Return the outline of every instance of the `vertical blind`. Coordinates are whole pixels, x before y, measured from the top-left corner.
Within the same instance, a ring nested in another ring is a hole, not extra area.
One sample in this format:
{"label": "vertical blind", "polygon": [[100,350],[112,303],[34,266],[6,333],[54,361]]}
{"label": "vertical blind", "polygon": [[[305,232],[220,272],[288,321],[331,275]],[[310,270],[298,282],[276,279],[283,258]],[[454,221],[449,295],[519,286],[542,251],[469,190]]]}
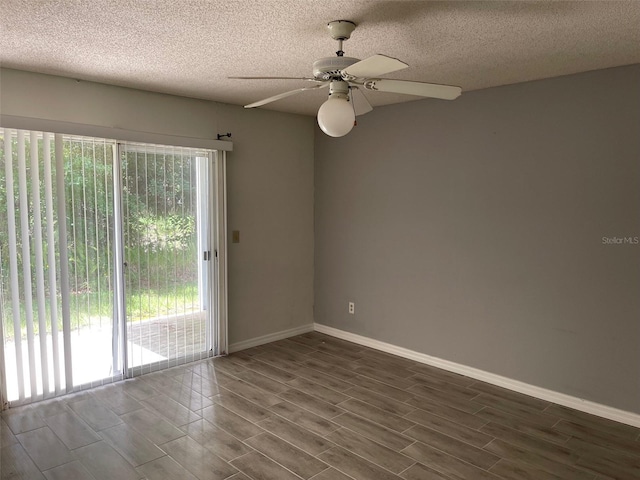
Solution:
{"label": "vertical blind", "polygon": [[[205,357],[211,353],[212,336],[210,295],[206,273],[213,271],[202,263],[202,251],[211,250],[209,220],[203,209],[209,205],[207,177],[213,152],[184,148],[120,145],[108,140],[0,128],[0,321],[0,349],[2,401],[17,405],[120,379],[128,376]],[[123,278],[118,278],[116,257],[125,265]]]}
{"label": "vertical blind", "polygon": [[[94,317],[79,312],[102,312],[96,317],[98,323],[112,317],[110,311],[112,300],[109,276],[109,242],[102,243],[101,230],[109,237],[108,209],[110,205],[113,146],[103,140],[74,138],[44,133],[5,129],[0,131],[2,167],[0,171],[0,235],[1,239],[0,286],[2,310],[2,339],[4,354],[5,399],[21,402],[49,397],[73,390],[74,385],[82,385],[83,369],[73,369],[74,363],[92,362],[92,358],[77,351],[72,361],[71,343],[73,336],[94,326]],[[107,265],[107,272],[98,272],[101,264]]]}
{"label": "vertical blind", "polygon": [[30,397],[46,397],[62,390],[67,374],[60,369],[61,348],[58,339],[58,318],[62,318],[58,311],[59,297],[56,252],[57,237],[63,232],[53,226],[60,223],[53,199],[61,196],[64,203],[64,192],[53,188],[55,156],[52,158],[54,138],[50,134],[39,135],[34,132],[15,132],[3,131],[1,140],[3,148],[4,180],[0,197],[0,212],[6,212],[0,234],[4,237],[0,243],[4,248],[2,255],[2,288],[3,318],[13,318],[12,326],[3,321],[3,342],[6,364],[5,373],[8,391],[4,398],[24,399]]}

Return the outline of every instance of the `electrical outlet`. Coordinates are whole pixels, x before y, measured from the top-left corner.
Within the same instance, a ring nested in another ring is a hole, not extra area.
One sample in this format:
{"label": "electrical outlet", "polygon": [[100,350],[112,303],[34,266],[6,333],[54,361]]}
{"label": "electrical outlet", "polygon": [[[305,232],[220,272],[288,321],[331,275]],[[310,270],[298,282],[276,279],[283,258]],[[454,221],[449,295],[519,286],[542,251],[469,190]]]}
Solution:
{"label": "electrical outlet", "polygon": [[348,310],[349,314],[355,314],[355,303],[353,302],[349,302],[348,305]]}

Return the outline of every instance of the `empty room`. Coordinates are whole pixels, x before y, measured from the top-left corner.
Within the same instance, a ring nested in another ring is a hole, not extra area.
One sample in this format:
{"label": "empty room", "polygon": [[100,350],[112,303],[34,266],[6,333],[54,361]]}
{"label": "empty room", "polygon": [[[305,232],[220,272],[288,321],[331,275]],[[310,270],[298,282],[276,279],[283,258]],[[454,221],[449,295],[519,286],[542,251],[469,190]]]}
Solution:
{"label": "empty room", "polygon": [[574,480],[640,479],[640,1],[143,0],[1,0],[0,29],[0,479],[63,480]]}

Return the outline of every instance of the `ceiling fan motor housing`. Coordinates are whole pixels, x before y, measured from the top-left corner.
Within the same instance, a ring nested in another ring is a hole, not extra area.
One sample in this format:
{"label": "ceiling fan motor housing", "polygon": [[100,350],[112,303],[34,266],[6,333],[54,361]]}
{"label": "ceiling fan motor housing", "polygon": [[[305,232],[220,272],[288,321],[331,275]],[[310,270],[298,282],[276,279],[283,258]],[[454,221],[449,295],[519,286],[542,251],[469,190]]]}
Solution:
{"label": "ceiling fan motor housing", "polygon": [[341,78],[341,70],[345,69],[350,66],[360,61],[359,59],[341,56],[342,57],[325,57],[315,61],[313,65],[313,77],[319,80],[330,80],[334,78]]}

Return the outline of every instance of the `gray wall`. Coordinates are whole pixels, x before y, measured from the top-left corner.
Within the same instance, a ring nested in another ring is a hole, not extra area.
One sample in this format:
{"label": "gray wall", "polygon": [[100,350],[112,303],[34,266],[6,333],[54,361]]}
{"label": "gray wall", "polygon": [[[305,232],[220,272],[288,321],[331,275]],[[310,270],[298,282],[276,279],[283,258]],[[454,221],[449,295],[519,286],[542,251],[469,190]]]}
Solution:
{"label": "gray wall", "polygon": [[212,139],[220,132],[233,132],[234,150],[228,156],[228,231],[241,230],[240,244],[229,244],[229,342],[234,343],[312,323],[313,317],[313,118],[256,110],[247,111],[241,107],[74,80],[65,78],[4,69],[0,73],[0,111],[4,114],[65,121],[156,133]]}
{"label": "gray wall", "polygon": [[[640,236],[640,65],[636,65],[468,93],[453,102],[426,100],[379,108],[359,119],[360,126],[343,139],[332,139],[317,132],[315,147],[315,318],[316,322],[539,386],[640,414],[640,245],[602,245],[602,237]],[[355,301],[356,315],[347,314],[347,301]]]}

